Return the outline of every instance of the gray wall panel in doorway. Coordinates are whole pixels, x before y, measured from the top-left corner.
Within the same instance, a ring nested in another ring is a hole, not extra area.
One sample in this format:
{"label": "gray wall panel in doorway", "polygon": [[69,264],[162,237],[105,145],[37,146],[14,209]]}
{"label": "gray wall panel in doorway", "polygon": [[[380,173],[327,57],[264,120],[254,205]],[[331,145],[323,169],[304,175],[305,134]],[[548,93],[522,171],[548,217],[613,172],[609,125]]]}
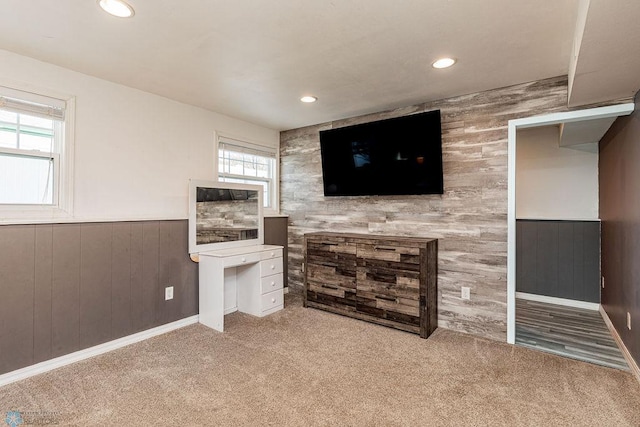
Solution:
{"label": "gray wall panel in doorway", "polygon": [[594,221],[518,220],[516,224],[516,291],[521,292],[573,300],[600,303],[600,222]]}

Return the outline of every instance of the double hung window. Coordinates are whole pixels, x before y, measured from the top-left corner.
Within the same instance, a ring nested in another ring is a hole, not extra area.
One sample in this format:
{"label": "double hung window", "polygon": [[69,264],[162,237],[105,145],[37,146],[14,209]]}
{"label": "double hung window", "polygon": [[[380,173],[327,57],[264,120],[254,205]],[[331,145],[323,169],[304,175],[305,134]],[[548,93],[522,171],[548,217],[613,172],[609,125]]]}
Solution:
{"label": "double hung window", "polygon": [[218,140],[218,180],[224,182],[241,183],[263,186],[264,204],[265,211],[277,212],[277,149],[253,144],[220,136]]}
{"label": "double hung window", "polygon": [[0,87],[0,208],[25,208],[37,206],[52,208],[64,208],[67,194],[64,194],[63,182],[69,178],[66,172],[69,147],[65,140],[65,121],[67,113],[67,101],[4,87]]}

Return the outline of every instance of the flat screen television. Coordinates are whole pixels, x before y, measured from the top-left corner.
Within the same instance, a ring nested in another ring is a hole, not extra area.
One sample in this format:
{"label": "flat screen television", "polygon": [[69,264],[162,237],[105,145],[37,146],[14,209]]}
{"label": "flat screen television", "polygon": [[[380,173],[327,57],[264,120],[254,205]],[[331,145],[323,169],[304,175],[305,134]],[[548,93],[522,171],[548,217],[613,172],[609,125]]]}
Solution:
{"label": "flat screen television", "polygon": [[443,194],[443,182],[441,130],[440,110],[421,113],[330,130],[320,131],[320,138],[324,192],[325,196],[400,195]]}

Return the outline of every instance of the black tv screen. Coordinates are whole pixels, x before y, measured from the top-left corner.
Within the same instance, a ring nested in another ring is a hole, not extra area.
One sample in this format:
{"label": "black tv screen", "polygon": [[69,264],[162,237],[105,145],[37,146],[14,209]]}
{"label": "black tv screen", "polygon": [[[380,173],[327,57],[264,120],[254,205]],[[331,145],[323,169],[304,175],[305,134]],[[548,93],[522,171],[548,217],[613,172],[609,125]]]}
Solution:
{"label": "black tv screen", "polygon": [[441,130],[440,110],[329,130],[320,131],[320,137],[324,191],[324,196],[394,195],[443,194],[443,186]]}

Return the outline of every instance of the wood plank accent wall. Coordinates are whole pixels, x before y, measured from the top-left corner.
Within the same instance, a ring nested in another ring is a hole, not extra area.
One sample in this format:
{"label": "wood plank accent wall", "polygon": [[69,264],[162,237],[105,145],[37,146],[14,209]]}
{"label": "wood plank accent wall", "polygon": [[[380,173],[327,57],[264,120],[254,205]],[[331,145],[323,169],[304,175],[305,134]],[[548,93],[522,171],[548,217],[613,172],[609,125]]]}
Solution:
{"label": "wood plank accent wall", "polygon": [[516,220],[516,291],[521,292],[580,301],[600,303],[600,221],[592,221]]}
{"label": "wood plank accent wall", "polygon": [[[507,208],[507,120],[566,110],[567,90],[566,76],[494,90],[414,105],[408,107],[281,132],[281,212],[289,216],[289,284],[292,291],[302,291],[303,234],[315,231],[334,231],[439,238],[438,288],[439,326],[506,341]],[[443,138],[444,195],[419,196],[343,197],[324,198],[318,131],[431,110],[441,109]],[[470,286],[471,301],[463,301],[460,297],[460,286]]]}
{"label": "wood plank accent wall", "polygon": [[[0,315],[0,374],[4,373],[187,317],[198,313],[198,266],[188,258],[187,220],[162,221],[22,225],[0,225],[0,288],[2,292]],[[174,300],[164,300],[164,286],[174,286]]]}

